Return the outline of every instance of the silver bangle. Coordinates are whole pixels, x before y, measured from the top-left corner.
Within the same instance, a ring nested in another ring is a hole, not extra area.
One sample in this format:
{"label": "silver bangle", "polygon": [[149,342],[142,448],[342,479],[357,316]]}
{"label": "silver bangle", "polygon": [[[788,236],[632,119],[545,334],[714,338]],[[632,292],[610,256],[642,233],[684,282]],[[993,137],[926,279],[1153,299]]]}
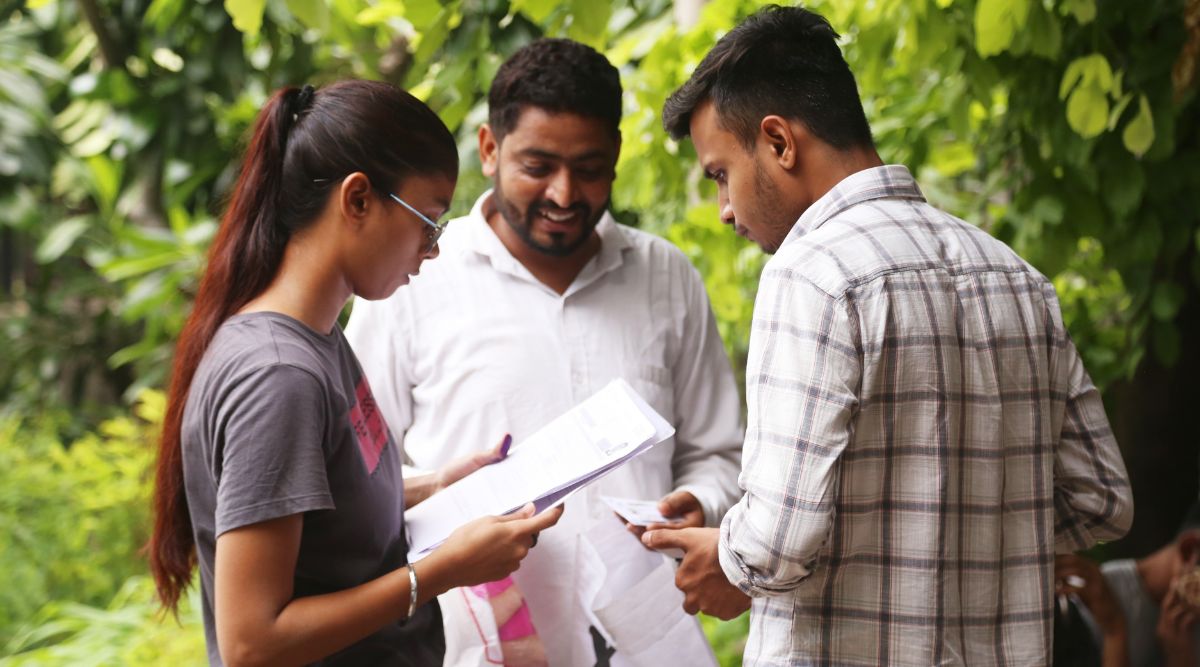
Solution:
{"label": "silver bangle", "polygon": [[414,615],[417,607],[418,591],[418,583],[413,564],[407,564],[410,586],[410,600],[406,619],[411,619]]}

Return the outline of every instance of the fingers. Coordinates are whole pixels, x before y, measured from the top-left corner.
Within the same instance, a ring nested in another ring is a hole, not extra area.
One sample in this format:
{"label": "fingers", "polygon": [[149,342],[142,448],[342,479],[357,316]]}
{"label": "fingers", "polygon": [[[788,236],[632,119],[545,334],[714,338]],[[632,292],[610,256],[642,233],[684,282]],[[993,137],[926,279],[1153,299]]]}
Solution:
{"label": "fingers", "polygon": [[658,510],[666,517],[675,517],[692,510],[699,509],[699,503],[693,494],[687,491],[675,491],[663,497],[658,504]]}
{"label": "fingers", "polygon": [[487,453],[488,457],[487,463],[494,463],[504,460],[508,455],[512,442],[512,438],[511,434],[506,434],[494,448]]}
{"label": "fingers", "polygon": [[631,524],[625,521],[625,527],[627,531],[640,541],[641,537],[648,529],[648,527]]}
{"label": "fingers", "polygon": [[652,549],[682,548],[686,553],[692,546],[691,534],[692,528],[675,530],[647,530],[642,536],[642,543]]}
{"label": "fingers", "polygon": [[560,519],[565,509],[563,505],[559,505],[540,514],[529,519],[530,525],[534,531],[540,531],[554,526]]}
{"label": "fingers", "polygon": [[516,512],[504,518],[514,523],[513,528],[520,533],[530,534],[550,527],[556,524],[563,513],[565,507],[560,505],[547,510],[539,514],[535,515],[536,510],[533,504],[529,503]]}
{"label": "fingers", "polygon": [[524,520],[534,516],[536,509],[535,505],[531,502],[525,504],[520,508],[506,515],[496,517],[501,521],[507,522]]}

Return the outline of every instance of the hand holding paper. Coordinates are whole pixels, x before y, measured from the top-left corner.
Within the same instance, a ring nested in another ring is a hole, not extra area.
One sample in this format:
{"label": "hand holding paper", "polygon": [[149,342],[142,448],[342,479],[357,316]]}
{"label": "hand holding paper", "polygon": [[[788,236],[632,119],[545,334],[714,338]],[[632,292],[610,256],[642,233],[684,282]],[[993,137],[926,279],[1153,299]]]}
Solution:
{"label": "hand holding paper", "polygon": [[409,560],[416,561],[443,541],[458,526],[483,516],[505,514],[531,501],[539,511],[562,502],[565,498],[673,434],[675,430],[622,380],[618,379],[512,448],[505,460],[481,468],[407,511],[405,516],[410,542]]}
{"label": "hand holding paper", "polygon": [[503,579],[517,569],[529,550],[536,542],[537,533],[554,525],[562,515],[563,509],[559,507],[536,515],[531,503],[505,517],[486,516],[467,523],[451,533],[439,554],[443,553],[459,577],[456,586],[470,586]]}

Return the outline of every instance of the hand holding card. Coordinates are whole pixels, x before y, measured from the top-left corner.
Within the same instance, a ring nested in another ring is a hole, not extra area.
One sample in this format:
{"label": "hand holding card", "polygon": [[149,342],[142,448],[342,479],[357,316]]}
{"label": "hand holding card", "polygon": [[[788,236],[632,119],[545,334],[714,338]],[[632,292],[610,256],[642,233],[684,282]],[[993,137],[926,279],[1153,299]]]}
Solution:
{"label": "hand holding card", "polygon": [[[658,508],[658,502],[601,495],[601,499],[623,520],[629,524],[643,529],[650,525],[659,524],[675,525],[684,523],[683,518],[668,518],[662,515]],[[676,549],[665,549],[660,552],[672,558],[683,558],[683,550]]]}

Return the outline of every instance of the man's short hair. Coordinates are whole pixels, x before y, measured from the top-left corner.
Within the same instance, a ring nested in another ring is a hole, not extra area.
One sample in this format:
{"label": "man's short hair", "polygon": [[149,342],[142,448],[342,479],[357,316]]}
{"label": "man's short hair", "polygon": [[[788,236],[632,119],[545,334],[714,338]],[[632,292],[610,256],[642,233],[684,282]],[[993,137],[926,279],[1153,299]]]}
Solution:
{"label": "man's short hair", "polygon": [[853,75],[836,42],[838,35],[823,16],[802,8],[769,6],[755,13],[727,34],[709,52],[686,83],[670,96],[663,108],[664,129],[677,140],[689,135],[692,114],[701,103],[712,99],[720,126],[733,133],[745,147],[753,146],[763,116],[776,115],[802,122],[813,135],[839,150],[873,146],[871,135]]}
{"label": "man's short hair", "polygon": [[536,107],[552,113],[569,113],[602,120],[608,125],[614,138],[619,138],[622,98],[622,89],[618,71],[604,56],[588,46],[568,39],[541,38],[521,48],[502,64],[492,82],[488,96],[490,126],[498,142],[515,128],[521,113],[527,107]]}

